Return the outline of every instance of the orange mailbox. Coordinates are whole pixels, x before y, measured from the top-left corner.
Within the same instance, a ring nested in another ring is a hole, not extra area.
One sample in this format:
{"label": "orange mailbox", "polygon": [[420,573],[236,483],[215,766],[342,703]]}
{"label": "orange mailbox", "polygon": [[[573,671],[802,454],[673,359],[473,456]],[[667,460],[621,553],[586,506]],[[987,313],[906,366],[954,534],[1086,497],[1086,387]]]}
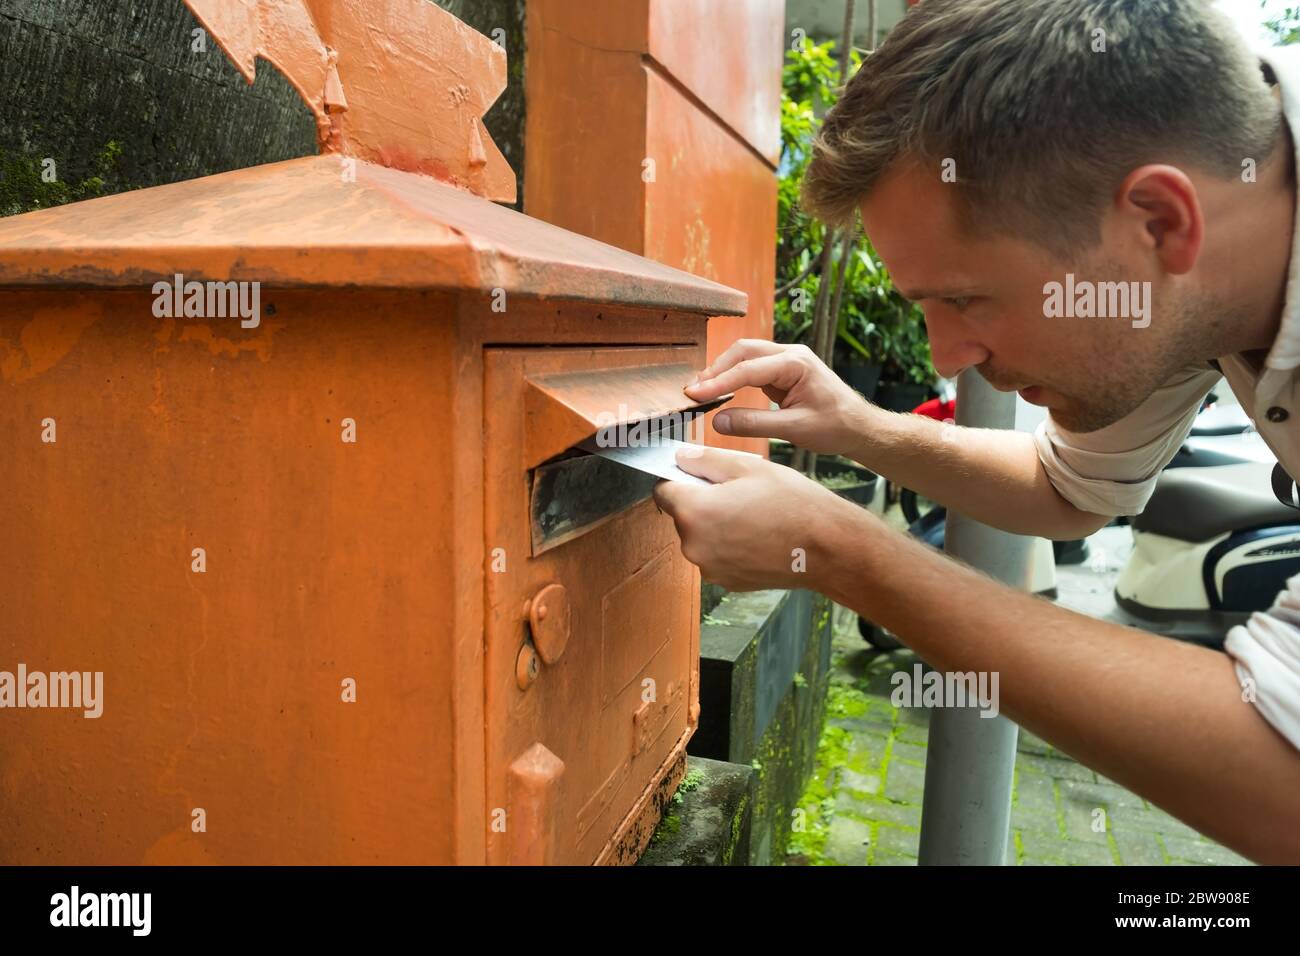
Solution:
{"label": "orange mailbox", "polygon": [[[514,191],[479,118],[504,85],[504,53],[426,0],[188,3],[251,79],[254,53],[283,69],[319,117],[324,154],[0,220],[0,829],[0,863],[609,863],[635,860],[680,772],[698,711],[698,576],[680,555],[671,523],[648,499],[652,481],[576,447],[606,424],[678,421],[698,413],[680,389],[704,363],[706,317],[745,312],[744,295],[495,206]],[[447,97],[426,94],[446,73],[456,78]],[[401,23],[381,45],[373,29]]]}

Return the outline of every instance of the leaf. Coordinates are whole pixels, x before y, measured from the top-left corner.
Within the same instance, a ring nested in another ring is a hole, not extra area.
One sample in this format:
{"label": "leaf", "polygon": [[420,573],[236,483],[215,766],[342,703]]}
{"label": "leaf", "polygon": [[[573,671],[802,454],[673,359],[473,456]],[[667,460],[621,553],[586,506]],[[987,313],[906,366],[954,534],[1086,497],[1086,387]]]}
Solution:
{"label": "leaf", "polygon": [[841,327],[839,330],[839,337],[851,346],[866,359],[872,360],[874,357],[868,349],[855,337],[845,328]]}

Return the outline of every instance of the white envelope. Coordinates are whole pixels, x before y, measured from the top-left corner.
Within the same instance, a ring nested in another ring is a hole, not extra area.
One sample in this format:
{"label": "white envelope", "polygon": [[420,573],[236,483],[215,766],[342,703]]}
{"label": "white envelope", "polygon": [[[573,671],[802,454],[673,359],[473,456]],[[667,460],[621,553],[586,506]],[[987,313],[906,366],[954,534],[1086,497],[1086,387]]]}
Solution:
{"label": "white envelope", "polygon": [[[635,446],[615,447],[601,447],[594,436],[578,445],[581,449],[631,468],[668,480],[700,485],[710,485],[709,481],[687,473],[676,465],[676,456],[679,449],[701,449],[699,445],[661,436],[657,434],[646,442]],[[730,454],[760,457],[751,453],[727,449],[714,449]]]}

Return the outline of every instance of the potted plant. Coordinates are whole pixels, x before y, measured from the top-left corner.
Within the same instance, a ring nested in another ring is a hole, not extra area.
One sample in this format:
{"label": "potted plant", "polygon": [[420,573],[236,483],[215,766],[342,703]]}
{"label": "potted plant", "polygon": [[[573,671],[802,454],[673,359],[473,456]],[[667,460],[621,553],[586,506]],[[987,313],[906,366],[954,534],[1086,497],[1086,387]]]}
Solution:
{"label": "potted plant", "polygon": [[[820,455],[817,460],[815,478],[838,496],[868,507],[873,500],[881,480],[877,474],[850,459],[832,455]],[[772,462],[789,466],[792,462],[794,449],[788,442],[774,439],[769,443],[769,457]]]}

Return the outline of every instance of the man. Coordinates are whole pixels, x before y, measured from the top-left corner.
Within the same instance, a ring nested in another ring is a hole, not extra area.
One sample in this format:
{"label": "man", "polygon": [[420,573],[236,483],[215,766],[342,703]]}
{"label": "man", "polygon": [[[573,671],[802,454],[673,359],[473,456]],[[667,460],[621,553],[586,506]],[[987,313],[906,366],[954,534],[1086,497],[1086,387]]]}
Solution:
{"label": "man", "polygon": [[[744,340],[730,347],[686,392],[701,403],[744,385],[760,387],[780,409],[731,409],[713,423],[722,434],[779,437],[820,453],[848,455],[894,481],[977,520],[1016,533],[1071,540],[1141,510],[1220,371],[1289,473],[1300,477],[1300,285],[1288,295],[1288,273],[1300,278],[1292,237],[1296,204],[1294,127],[1300,120],[1300,57],[1272,50],[1261,64],[1229,22],[1199,0],[923,0],[869,59],[826,118],[804,186],[806,208],[833,224],[857,215],[901,292],[924,308],[936,369],[947,378],[973,366],[995,387],[1047,408],[1050,418],[1035,434],[965,429],[881,410],[862,401],[804,348]],[[1228,634],[1225,654],[1088,618],[1003,586],[897,533],[799,474],[770,463],[708,451],[679,464],[716,485],[660,484],[655,499],[675,520],[685,556],[728,588],[812,587],[889,629],[942,670],[1000,672],[1001,710],[1018,723],[1228,846],[1258,861],[1300,861],[1300,576],[1271,610]],[[1077,283],[1131,282],[1148,291],[1146,319],[1049,317],[1047,289],[1072,275]]]}

